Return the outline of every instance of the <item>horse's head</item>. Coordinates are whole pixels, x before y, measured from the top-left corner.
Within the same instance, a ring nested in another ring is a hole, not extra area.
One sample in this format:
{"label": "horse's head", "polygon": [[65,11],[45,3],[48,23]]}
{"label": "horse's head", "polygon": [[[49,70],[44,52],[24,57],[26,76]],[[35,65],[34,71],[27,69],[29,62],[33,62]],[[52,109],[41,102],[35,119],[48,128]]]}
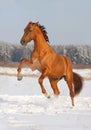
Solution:
{"label": "horse's head", "polygon": [[24,28],[24,33],[22,37],[20,42],[21,42],[22,45],[28,45],[26,44],[32,40],[36,40],[35,39],[38,35],[39,37],[41,32],[41,35],[42,33],[41,38],[44,38],[46,42],[49,42],[49,37],[48,39],[47,33],[44,26],[40,25],[38,22],[34,23],[33,22],[29,22],[25,29]]}
{"label": "horse's head", "polygon": [[20,41],[22,45],[28,45],[26,44],[32,40],[34,40],[35,36],[35,31],[37,26],[38,28],[38,22],[34,23],[33,22],[29,22],[25,29],[24,28],[24,33]]}

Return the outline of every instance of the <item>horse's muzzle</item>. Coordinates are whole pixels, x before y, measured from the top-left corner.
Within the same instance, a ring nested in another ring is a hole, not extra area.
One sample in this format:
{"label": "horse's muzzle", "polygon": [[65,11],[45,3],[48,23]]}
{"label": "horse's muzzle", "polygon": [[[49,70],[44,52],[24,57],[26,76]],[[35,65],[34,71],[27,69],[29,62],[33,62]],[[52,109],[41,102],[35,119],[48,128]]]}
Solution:
{"label": "horse's muzzle", "polygon": [[21,40],[20,43],[24,46],[28,45],[27,44],[27,42],[23,40]]}

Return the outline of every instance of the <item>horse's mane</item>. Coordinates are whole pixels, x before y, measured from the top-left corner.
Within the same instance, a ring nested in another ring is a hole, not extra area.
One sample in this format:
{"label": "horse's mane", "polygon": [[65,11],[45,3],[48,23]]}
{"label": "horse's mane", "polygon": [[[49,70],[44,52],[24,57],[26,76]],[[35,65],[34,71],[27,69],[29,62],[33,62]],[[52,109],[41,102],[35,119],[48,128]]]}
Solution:
{"label": "horse's mane", "polygon": [[47,31],[46,31],[44,26],[39,24],[39,28],[41,29],[41,33],[42,32],[44,37],[47,42],[49,42],[49,37],[48,39]]}

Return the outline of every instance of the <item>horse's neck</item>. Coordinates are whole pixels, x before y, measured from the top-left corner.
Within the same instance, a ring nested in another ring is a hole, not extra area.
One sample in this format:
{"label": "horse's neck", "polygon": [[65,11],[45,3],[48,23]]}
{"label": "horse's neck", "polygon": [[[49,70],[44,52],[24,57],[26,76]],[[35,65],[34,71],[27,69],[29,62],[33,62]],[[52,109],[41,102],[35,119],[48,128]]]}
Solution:
{"label": "horse's neck", "polygon": [[38,52],[39,53],[47,48],[47,49],[50,48],[48,44],[45,40],[44,38],[37,37],[34,41],[34,50]]}

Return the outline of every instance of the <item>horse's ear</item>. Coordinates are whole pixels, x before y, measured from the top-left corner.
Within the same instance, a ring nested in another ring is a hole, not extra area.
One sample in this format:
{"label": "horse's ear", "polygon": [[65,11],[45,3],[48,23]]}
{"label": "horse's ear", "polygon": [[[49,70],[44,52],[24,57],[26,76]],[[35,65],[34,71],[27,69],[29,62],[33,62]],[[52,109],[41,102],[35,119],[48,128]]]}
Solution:
{"label": "horse's ear", "polygon": [[31,22],[30,20],[29,24],[33,23]]}
{"label": "horse's ear", "polygon": [[34,23],[38,26],[39,26],[39,22]]}

